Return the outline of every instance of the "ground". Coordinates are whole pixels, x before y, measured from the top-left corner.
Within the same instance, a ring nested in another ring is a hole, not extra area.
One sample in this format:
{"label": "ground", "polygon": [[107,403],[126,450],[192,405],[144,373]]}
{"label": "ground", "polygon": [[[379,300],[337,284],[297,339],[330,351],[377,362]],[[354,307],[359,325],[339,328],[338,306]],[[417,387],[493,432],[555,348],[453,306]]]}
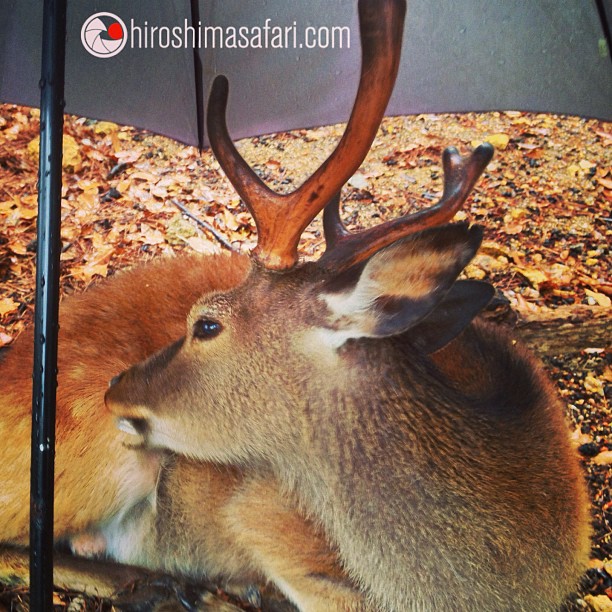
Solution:
{"label": "ground", "polygon": [[[466,277],[489,280],[503,293],[518,316],[534,315],[553,318],[558,308],[582,305],[594,313],[609,312],[612,293],[610,242],[612,231],[612,125],[594,120],[512,112],[387,118],[367,159],[342,192],[342,217],[351,228],[366,227],[437,201],[442,188],[441,154],[445,146],[455,146],[464,153],[486,139],[496,145],[496,154],[458,218],[484,225],[486,238],[480,252],[466,271]],[[198,151],[143,132],[106,123],[70,117],[65,126],[61,282],[64,295],[79,290],[138,260],[189,250],[212,252],[228,247],[246,249],[255,244],[254,223],[209,152]],[[584,462],[592,498],[595,529],[591,566],[580,594],[573,597],[572,609],[612,610],[612,419],[609,402],[612,390],[612,357],[609,334],[593,338],[577,353],[546,356],[546,365],[567,407],[571,430]],[[33,317],[38,112],[7,105],[0,108],[0,346],[9,345]],[[238,145],[243,155],[268,184],[279,191],[289,191],[302,182],[328,155],[343,130],[341,125],[248,139]],[[316,221],[306,230],[300,247],[303,258],[315,258],[322,250],[321,223]],[[0,592],[0,606],[19,601],[22,592]],[[85,601],[70,609],[102,609],[104,604]],[[58,593],[58,606],[65,607],[67,599]],[[190,211],[200,222],[187,217],[182,210]]]}

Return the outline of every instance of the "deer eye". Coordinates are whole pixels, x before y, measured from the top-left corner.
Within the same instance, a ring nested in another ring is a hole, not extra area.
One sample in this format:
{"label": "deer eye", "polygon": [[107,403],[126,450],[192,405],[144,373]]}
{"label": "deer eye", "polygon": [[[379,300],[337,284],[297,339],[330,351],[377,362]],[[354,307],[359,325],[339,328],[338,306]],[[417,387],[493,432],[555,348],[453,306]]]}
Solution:
{"label": "deer eye", "polygon": [[211,339],[217,336],[222,330],[222,325],[215,320],[202,318],[198,320],[194,323],[192,333],[194,338],[205,340]]}

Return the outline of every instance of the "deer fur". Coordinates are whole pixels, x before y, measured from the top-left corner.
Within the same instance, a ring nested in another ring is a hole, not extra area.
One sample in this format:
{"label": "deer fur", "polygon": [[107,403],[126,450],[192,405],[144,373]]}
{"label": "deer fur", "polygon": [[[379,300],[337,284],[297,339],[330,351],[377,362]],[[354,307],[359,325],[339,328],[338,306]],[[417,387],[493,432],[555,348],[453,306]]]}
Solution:
{"label": "deer fur", "polygon": [[[555,610],[575,586],[589,555],[589,515],[584,483],[558,400],[537,363],[504,333],[462,315],[464,303],[478,298],[478,287],[470,285],[463,299],[451,299],[463,282],[455,279],[477,250],[482,235],[478,229],[459,224],[429,229],[397,242],[340,274],[310,263],[283,274],[256,266],[238,288],[205,296],[190,311],[186,337],[117,377],[105,396],[109,408],[135,436],[151,448],[166,448],[198,459],[270,470],[337,546],[343,566],[368,595],[372,604],[384,610]],[[465,330],[447,343],[448,320],[462,319]],[[432,355],[423,346],[424,341],[436,344],[438,335],[446,346]]]}
{"label": "deer fur", "polygon": [[[298,512],[291,496],[282,494],[271,475],[193,461],[129,446],[130,437],[118,431],[113,417],[103,406],[104,393],[113,374],[151,354],[185,332],[185,319],[190,307],[203,292],[225,290],[241,283],[251,266],[248,257],[234,254],[226,256],[182,256],[148,263],[104,281],[82,294],[61,301],[58,375],[54,522],[56,539],[69,541],[79,554],[106,558],[197,579],[204,577],[230,582],[229,588],[239,591],[250,583],[272,582],[303,611],[366,610],[364,599],[342,572],[336,554],[317,527]],[[0,357],[0,477],[0,542],[26,545],[29,527],[29,471],[30,459],[32,335],[28,329]],[[119,572],[107,566],[76,563],[58,556],[55,571],[56,585],[107,595],[144,574],[132,571]],[[27,581],[27,563],[13,548],[5,548],[0,555],[0,576],[9,581]]]}

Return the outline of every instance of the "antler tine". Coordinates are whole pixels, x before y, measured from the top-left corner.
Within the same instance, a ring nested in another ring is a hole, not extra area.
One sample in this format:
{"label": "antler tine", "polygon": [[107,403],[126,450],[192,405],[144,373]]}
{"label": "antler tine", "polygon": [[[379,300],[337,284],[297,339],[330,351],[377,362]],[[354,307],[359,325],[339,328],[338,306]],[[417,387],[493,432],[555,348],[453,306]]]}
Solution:
{"label": "antler tine", "polygon": [[228,85],[226,77],[217,77],[214,81],[209,100],[207,115],[208,136],[213,150],[221,166],[254,217],[258,232],[258,244],[253,253],[266,268],[280,270],[291,268],[297,261],[297,246],[302,233],[309,223],[325,206],[357,169],[367,154],[380,124],[394,85],[399,63],[406,0],[359,0],[359,9],[362,56],[361,76],[352,112],[344,134],[334,151],[315,173],[292,193],[281,195],[270,190],[257,176],[240,155],[231,141],[225,121]]}
{"label": "antler tine", "polygon": [[214,80],[209,97],[207,111],[207,132],[211,147],[218,161],[234,187],[249,209],[257,222],[256,211],[251,208],[252,202],[257,202],[269,198],[273,198],[278,195],[266,185],[251,168],[237,150],[229,134],[226,121],[226,111],[228,99],[229,87],[227,78],[219,74]]}
{"label": "antler tine", "polygon": [[366,259],[379,250],[401,238],[451,220],[469,195],[478,179],[493,156],[494,148],[488,143],[484,143],[475,149],[469,157],[462,158],[455,148],[446,148],[443,154],[444,186],[442,198],[434,206],[394,219],[375,227],[356,233],[349,232],[343,225],[339,215],[338,205],[332,202],[325,208],[324,219],[325,235],[331,237],[324,254],[318,262],[321,267],[334,270],[345,269]]}
{"label": "antler tine", "polygon": [[338,191],[325,207],[323,221],[325,242],[327,249],[331,249],[345,236],[349,235],[350,231],[346,228],[341,219],[339,207],[340,205],[341,191]]}

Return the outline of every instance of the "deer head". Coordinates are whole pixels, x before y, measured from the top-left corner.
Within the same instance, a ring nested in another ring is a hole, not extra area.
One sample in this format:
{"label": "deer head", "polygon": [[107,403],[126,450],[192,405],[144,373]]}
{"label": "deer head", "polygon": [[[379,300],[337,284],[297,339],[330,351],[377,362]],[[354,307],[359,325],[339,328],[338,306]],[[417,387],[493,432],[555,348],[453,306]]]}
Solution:
{"label": "deer head", "polygon": [[[207,129],[214,154],[257,222],[258,242],[253,254],[254,266],[248,281],[233,291],[204,297],[191,309],[186,337],[149,360],[116,378],[106,397],[110,408],[120,414],[129,413],[128,421],[147,431],[149,443],[165,445],[192,455],[229,459],[236,453],[245,457],[254,446],[256,426],[265,428],[263,415],[258,414],[273,396],[283,398],[288,416],[293,412],[297,397],[307,398],[303,383],[319,365],[345,367],[350,361],[339,357],[339,352],[351,339],[391,337],[412,332],[410,341],[422,351],[433,352],[454,338],[492,297],[489,285],[455,279],[477,250],[481,240],[481,229],[464,224],[446,225],[465,200],[494,152],[489,144],[480,145],[466,160],[452,147],[443,152],[444,191],[438,204],[353,235],[344,227],[339,214],[339,190],[363,162],[377,131],[393,88],[399,64],[405,4],[402,0],[362,0],[359,4],[362,57],[361,76],[354,106],[343,136],[331,155],[308,180],[290,194],[279,194],[268,188],[248,165],[231,142],[225,119],[228,91],[227,78],[218,75],[213,84],[208,104]],[[323,208],[326,250],[318,263],[297,266],[297,248],[302,231]],[[224,419],[215,435],[197,434],[203,396],[216,404],[233,406],[233,412],[222,410]],[[291,364],[296,380],[280,386],[287,365]],[[245,447],[236,432],[244,429],[251,441]],[[262,438],[267,446],[267,431]]]}

